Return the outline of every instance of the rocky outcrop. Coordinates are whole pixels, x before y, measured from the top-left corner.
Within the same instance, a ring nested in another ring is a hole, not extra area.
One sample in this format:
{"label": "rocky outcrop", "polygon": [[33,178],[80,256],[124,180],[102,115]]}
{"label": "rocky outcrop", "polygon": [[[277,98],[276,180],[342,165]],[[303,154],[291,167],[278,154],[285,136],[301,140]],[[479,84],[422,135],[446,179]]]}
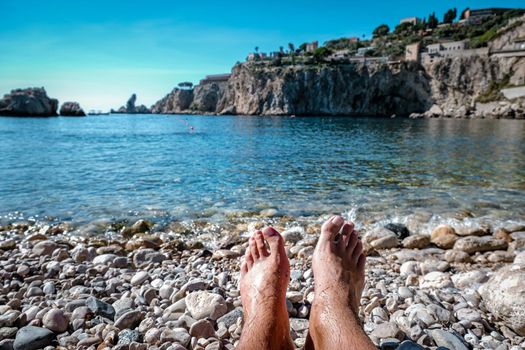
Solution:
{"label": "rocky outcrop", "polygon": [[426,111],[432,104],[429,78],[423,69],[417,64],[408,62],[395,65],[377,64],[357,64],[310,66],[288,66],[284,67],[260,66],[249,63],[240,64],[234,67],[229,83],[229,107],[235,114],[258,115],[378,115],[391,116],[392,114],[405,115],[415,112]]}
{"label": "rocky outcrop", "polygon": [[428,117],[501,117],[520,118],[524,117],[525,101],[505,101],[500,91],[505,85],[512,85],[519,84],[523,76],[525,68],[525,57],[502,57],[472,56],[470,57],[460,57],[443,59],[423,66],[430,77],[430,83],[433,105],[423,116]]}
{"label": "rocky outcrop", "polygon": [[151,108],[151,112],[154,113],[168,114],[173,113],[181,113],[188,110],[193,101],[194,95],[192,89],[183,89],[175,88],[163,98],[154,104]]}
{"label": "rocky outcrop", "polygon": [[150,109],[149,109],[144,105],[135,106],[137,97],[136,94],[132,94],[130,98],[128,100],[125,107],[124,105],[117,110],[111,110],[111,113],[140,114],[147,114],[151,113]]}
{"label": "rocky outcrop", "polygon": [[227,82],[212,82],[198,85],[193,89],[185,89],[175,88],[163,98],[154,104],[151,108],[152,113],[162,113],[167,114],[182,113],[186,114],[203,113],[207,113],[216,114],[222,111],[227,111],[229,106],[228,91],[228,86]]}
{"label": "rocky outcrop", "polygon": [[25,89],[16,89],[11,91],[11,93],[4,95],[3,99],[0,99],[0,115],[9,116],[22,116],[31,117],[35,116],[40,117],[55,116],[57,115],[58,101],[57,99],[49,98],[44,88],[27,88]]}
{"label": "rocky outcrop", "polygon": [[80,107],[79,103],[75,102],[66,102],[61,105],[60,111],[60,115],[63,116],[70,116],[79,117],[84,116],[86,115],[82,108]]}
{"label": "rocky outcrop", "polygon": [[227,104],[228,102],[226,98],[227,90],[228,86],[227,82],[215,82],[213,83],[198,85],[195,87],[193,95],[194,96],[193,101],[191,104],[190,109],[196,111],[200,111],[212,113],[216,113],[223,110],[227,108]]}

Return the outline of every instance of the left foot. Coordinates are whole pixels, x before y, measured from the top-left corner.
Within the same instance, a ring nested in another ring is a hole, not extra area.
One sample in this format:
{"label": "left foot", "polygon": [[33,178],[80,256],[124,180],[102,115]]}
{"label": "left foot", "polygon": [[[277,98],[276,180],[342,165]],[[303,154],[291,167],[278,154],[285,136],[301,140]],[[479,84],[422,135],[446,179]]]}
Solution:
{"label": "left foot", "polygon": [[290,336],[288,315],[286,307],[286,292],[290,276],[290,268],[289,261],[284,248],[284,241],[281,235],[270,226],[262,231],[256,231],[250,239],[248,248],[241,267],[240,289],[245,321],[238,349],[245,350],[255,349],[259,350],[266,349],[293,349],[293,344]]}

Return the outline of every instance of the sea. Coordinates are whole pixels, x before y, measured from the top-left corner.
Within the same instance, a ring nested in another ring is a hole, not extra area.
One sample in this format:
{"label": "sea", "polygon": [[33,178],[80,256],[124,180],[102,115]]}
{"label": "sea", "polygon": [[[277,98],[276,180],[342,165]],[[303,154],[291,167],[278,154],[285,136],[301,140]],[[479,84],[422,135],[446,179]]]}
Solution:
{"label": "sea", "polygon": [[358,223],[405,222],[416,215],[426,216],[428,221],[459,220],[496,225],[506,222],[525,222],[525,120],[474,120],[361,117],[295,117],[144,115],[107,115],[103,116],[40,118],[0,117],[0,224],[23,220],[67,222],[81,224],[98,220],[131,220],[145,218],[158,222],[204,219],[219,222],[235,215],[255,215],[265,214],[307,218],[340,212]]}

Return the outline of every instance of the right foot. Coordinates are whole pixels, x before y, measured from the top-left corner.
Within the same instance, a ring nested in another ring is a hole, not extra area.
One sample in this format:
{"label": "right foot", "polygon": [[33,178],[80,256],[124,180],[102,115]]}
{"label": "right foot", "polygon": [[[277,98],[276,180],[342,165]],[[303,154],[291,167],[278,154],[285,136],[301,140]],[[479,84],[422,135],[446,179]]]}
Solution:
{"label": "right foot", "polygon": [[345,223],[343,218],[339,216],[333,216],[322,225],[320,237],[312,258],[312,268],[314,276],[314,300],[312,304],[310,319],[310,329],[305,346],[305,350],[338,349],[374,349],[374,347],[362,329],[358,316],[361,295],[364,287],[364,277],[365,259],[362,244],[354,230],[354,223]]}
{"label": "right foot", "polygon": [[364,286],[365,258],[362,244],[354,230],[354,226],[352,222],[345,223],[343,218],[339,216],[334,216],[323,224],[320,237],[312,258],[312,267],[315,283],[315,293],[314,306],[319,303],[323,305],[330,304],[340,307],[350,307],[353,313],[358,317],[360,301]]}

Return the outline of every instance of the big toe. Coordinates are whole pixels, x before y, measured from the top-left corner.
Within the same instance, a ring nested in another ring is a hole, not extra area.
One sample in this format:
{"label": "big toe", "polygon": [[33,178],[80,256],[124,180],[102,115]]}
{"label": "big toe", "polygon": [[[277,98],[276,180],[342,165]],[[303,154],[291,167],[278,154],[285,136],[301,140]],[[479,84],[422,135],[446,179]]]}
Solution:
{"label": "big toe", "polygon": [[319,244],[325,244],[334,241],[336,235],[341,229],[344,224],[344,219],[340,216],[337,215],[332,217],[323,224],[321,228],[321,234],[319,240]]}
{"label": "big toe", "polygon": [[270,247],[270,255],[279,254],[283,255],[282,254],[286,255],[286,253],[284,247],[284,240],[283,238],[278,231],[277,231],[272,227],[267,227],[262,232],[267,242]]}

